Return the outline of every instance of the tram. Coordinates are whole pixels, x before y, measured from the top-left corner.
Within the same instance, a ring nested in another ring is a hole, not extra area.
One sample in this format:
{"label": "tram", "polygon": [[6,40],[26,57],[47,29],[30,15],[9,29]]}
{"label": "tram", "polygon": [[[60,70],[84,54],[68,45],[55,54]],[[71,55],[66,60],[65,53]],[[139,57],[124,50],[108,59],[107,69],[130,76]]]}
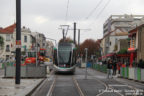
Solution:
{"label": "tram", "polygon": [[69,72],[73,73],[75,72],[76,62],[76,48],[74,44],[72,43],[64,42],[60,42],[62,43],[59,43],[57,48],[54,48],[54,59],[53,57],[54,68],[55,72]]}

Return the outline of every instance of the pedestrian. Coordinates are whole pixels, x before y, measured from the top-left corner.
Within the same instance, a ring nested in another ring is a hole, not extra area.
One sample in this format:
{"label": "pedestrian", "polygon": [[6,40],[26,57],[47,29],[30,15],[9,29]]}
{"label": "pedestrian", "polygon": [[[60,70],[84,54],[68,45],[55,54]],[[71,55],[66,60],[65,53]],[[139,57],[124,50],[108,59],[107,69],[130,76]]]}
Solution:
{"label": "pedestrian", "polygon": [[143,68],[144,68],[144,61],[141,59],[140,58],[138,65],[138,67]]}
{"label": "pedestrian", "polygon": [[122,65],[121,61],[119,60],[117,64],[118,75],[119,73],[120,75],[120,68]]}
{"label": "pedestrian", "polygon": [[112,78],[112,60],[110,59],[108,60],[107,69],[107,78]]}
{"label": "pedestrian", "polygon": [[116,75],[117,67],[116,61],[113,61],[113,75]]}

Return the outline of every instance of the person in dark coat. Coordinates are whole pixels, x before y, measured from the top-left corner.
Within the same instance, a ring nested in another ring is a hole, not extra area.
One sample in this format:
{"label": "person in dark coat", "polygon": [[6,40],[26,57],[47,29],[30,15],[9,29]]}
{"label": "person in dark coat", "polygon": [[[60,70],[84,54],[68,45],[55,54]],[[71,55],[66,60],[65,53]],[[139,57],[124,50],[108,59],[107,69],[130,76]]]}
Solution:
{"label": "person in dark coat", "polygon": [[107,78],[112,78],[112,67],[113,63],[112,65],[112,60],[110,59],[108,60],[107,69]]}
{"label": "person in dark coat", "polygon": [[113,64],[113,75],[116,75],[117,67],[116,61],[114,61]]}
{"label": "person in dark coat", "polygon": [[144,68],[144,62],[141,58],[139,61],[138,67],[143,68]]}

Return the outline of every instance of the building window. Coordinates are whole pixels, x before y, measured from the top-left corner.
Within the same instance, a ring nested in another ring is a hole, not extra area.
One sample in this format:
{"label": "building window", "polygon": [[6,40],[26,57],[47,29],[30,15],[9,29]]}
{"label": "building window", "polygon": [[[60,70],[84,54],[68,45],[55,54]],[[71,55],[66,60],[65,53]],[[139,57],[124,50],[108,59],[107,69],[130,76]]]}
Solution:
{"label": "building window", "polygon": [[43,46],[45,46],[45,43],[43,43]]}
{"label": "building window", "polygon": [[10,41],[10,37],[11,38],[9,33],[8,35],[7,33],[6,37],[6,41]]}
{"label": "building window", "polygon": [[109,42],[110,47],[111,46],[111,42]]}
{"label": "building window", "polygon": [[6,45],[6,52],[10,52],[10,46],[8,45]]}
{"label": "building window", "polygon": [[27,36],[24,36],[24,42],[27,42]]}

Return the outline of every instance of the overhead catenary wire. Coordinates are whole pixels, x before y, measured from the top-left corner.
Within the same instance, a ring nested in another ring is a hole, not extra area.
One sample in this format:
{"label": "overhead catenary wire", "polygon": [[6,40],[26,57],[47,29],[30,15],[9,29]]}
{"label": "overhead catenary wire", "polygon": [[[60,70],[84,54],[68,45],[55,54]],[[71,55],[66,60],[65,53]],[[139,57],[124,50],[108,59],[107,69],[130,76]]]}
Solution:
{"label": "overhead catenary wire", "polygon": [[[108,5],[109,4],[111,0],[108,0],[104,6],[98,14],[93,22],[88,25],[88,28],[92,26],[95,22],[96,18],[97,20],[98,18],[102,13]],[[92,12],[86,17],[88,18],[89,18],[98,7],[102,2],[102,0],[101,0],[93,10],[94,11],[90,11]],[[91,15],[90,16],[90,14],[91,14]],[[84,35],[84,34],[83,33],[83,35]],[[88,16],[89,16],[89,17],[88,17]]]}
{"label": "overhead catenary wire", "polygon": [[65,20],[67,24],[68,17],[69,5],[69,1],[71,0],[68,0],[67,3],[66,11]]}
{"label": "overhead catenary wire", "polygon": [[94,22],[92,22],[89,26],[89,27],[95,23],[95,20],[99,18],[99,17],[108,5],[109,4],[111,0],[108,0],[107,2],[102,9],[98,14],[94,20]]}
{"label": "overhead catenary wire", "polygon": [[85,19],[87,19],[85,20],[89,19],[90,15],[91,17],[92,15],[96,10],[102,2],[104,0],[100,0],[96,6],[88,15]]}

